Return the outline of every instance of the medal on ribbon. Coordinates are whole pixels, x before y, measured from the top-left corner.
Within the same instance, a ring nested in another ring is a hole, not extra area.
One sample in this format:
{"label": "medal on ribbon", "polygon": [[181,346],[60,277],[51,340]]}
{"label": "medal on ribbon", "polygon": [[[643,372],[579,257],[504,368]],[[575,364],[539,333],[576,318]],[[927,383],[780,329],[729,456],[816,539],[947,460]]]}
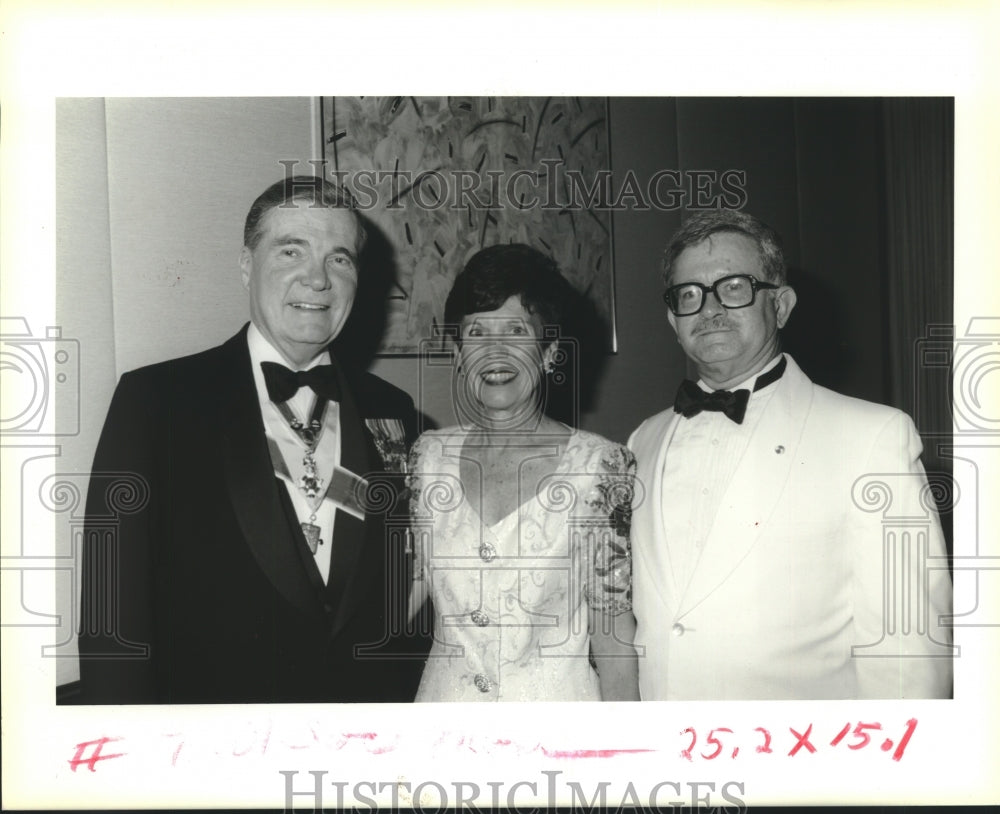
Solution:
{"label": "medal on ribbon", "polygon": [[299,479],[297,485],[307,498],[311,500],[324,493],[324,479],[316,473],[316,462],[313,456],[313,450],[309,450],[303,460],[304,473]]}
{"label": "medal on ribbon", "polygon": [[292,414],[286,403],[282,402],[276,405],[290,427],[305,447],[306,453],[302,461],[304,472],[295,483],[297,487],[310,502],[313,512],[309,520],[300,524],[306,542],[311,553],[315,555],[323,541],[320,536],[321,527],[313,522],[316,518],[315,512],[324,499],[325,491],[325,479],[318,474],[314,454],[322,434],[326,409],[329,402],[325,397],[318,397],[313,408],[308,427]]}
{"label": "medal on ribbon", "polygon": [[[320,537],[321,527],[310,522],[304,522],[300,524],[307,544],[312,554],[316,554],[319,546],[323,542]],[[311,519],[316,519],[314,514]]]}

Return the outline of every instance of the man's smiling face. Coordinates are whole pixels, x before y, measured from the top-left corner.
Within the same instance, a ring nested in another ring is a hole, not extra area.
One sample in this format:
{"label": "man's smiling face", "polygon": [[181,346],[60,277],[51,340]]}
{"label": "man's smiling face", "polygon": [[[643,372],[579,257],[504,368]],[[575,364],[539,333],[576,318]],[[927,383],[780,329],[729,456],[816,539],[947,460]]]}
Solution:
{"label": "man's smiling face", "polygon": [[254,249],[244,246],[240,258],[243,283],[249,289],[251,320],[273,346],[294,366],[303,366],[322,352],[339,333],[351,310],[358,285],[359,228],[355,213],[345,209],[315,206],[304,200],[295,200],[270,210],[262,217],[260,238]]}

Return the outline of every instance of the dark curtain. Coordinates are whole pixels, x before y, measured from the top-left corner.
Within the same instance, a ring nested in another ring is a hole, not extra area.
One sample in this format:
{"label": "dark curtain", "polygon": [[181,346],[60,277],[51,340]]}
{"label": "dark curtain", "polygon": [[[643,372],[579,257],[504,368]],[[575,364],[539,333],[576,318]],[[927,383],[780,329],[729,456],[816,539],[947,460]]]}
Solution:
{"label": "dark curtain", "polygon": [[950,390],[950,365],[953,330],[954,140],[954,103],[952,98],[895,98],[883,100],[884,164],[886,204],[886,292],[888,313],[886,342],[892,404],[913,416],[924,442],[923,461],[935,490],[949,548],[951,543],[950,483],[952,464],[949,454],[952,425]]}

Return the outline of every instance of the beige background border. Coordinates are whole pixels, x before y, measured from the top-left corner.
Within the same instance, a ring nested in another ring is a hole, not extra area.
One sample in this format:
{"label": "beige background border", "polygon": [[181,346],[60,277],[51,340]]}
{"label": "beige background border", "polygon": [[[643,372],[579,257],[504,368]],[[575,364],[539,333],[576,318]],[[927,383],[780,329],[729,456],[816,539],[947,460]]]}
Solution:
{"label": "beige background border", "polygon": [[[595,95],[954,95],[956,99],[956,326],[962,338],[972,318],[1000,316],[995,244],[998,169],[998,11],[988,3],[803,3],[664,5],[652,10],[618,2],[611,8],[554,6],[550,13],[495,7],[486,13],[442,5],[436,18],[428,9],[367,3],[360,12],[302,3],[275,13],[250,3],[212,5],[211,10],[136,11],[132,3],[80,4],[13,1],[3,5],[2,46],[2,315],[25,316],[34,330],[54,323],[54,98],[58,96],[239,95],[318,95],[325,92],[584,93]],[[300,771],[298,789],[308,786],[310,770],[327,771],[327,781],[454,781],[535,782],[544,801],[545,770],[560,771],[559,787],[576,778],[591,795],[600,779],[620,791],[630,779],[640,794],[660,782],[742,783],[745,802],[989,802],[997,800],[998,628],[962,628],[954,702],[706,704],[522,707],[511,709],[229,707],[133,709],[54,708],[54,661],[38,658],[46,629],[3,629],[3,793],[7,807],[283,806],[283,769]],[[878,720],[896,732],[912,716],[921,722],[904,760],[896,765],[883,754],[821,751],[807,760],[776,754],[723,763],[686,763],[677,756],[683,728],[768,726],[775,733],[813,723],[816,732],[835,733],[847,721]],[[15,558],[23,541],[51,538],[51,520],[29,511],[20,517],[21,494],[4,468],[3,555]],[[999,494],[1000,440],[971,433],[962,438],[978,467],[979,483],[961,485],[984,496]],[[74,744],[104,735],[123,737],[131,757],[98,764],[96,772],[69,770]],[[997,510],[983,499],[977,512],[956,516],[955,540],[997,540]],[[980,619],[1000,624],[1000,582],[995,571],[980,578]],[[658,753],[566,760],[553,750],[656,748]],[[995,374],[982,385],[980,412],[997,406]],[[3,590],[4,619],[17,610],[18,591]],[[53,598],[37,583],[31,604],[47,608]],[[477,71],[459,70],[472,48],[480,58]],[[572,62],[577,85],[569,86],[561,67]],[[181,737],[185,759],[170,767]],[[344,738],[344,734],[375,733],[375,739]]]}

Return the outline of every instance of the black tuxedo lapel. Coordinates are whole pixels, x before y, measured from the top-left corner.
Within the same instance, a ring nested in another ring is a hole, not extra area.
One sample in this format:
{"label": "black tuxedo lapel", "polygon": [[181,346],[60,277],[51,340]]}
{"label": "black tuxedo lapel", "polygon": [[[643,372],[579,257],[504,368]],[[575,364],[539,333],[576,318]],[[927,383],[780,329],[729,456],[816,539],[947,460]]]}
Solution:
{"label": "black tuxedo lapel", "polygon": [[[362,592],[350,590],[352,582],[359,581],[365,570],[377,566],[381,560],[380,551],[367,550],[366,546],[376,542],[367,540],[368,527],[374,521],[370,518],[364,522],[339,509],[336,514],[329,584],[329,592],[337,603],[331,635],[336,635],[360,599],[364,598]],[[380,467],[372,457],[372,446],[354,394],[342,367],[335,361],[331,350],[331,357],[336,369],[341,391],[340,410],[341,454],[341,466],[358,476],[365,477]],[[361,495],[362,502],[366,502],[367,496]]]}
{"label": "black tuxedo lapel", "polygon": [[256,561],[279,593],[294,606],[309,614],[320,612],[319,601],[299,558],[281,499],[269,454],[252,371],[245,329],[223,346],[225,357],[220,367],[219,384],[219,427],[223,437],[226,486],[243,534]]}

